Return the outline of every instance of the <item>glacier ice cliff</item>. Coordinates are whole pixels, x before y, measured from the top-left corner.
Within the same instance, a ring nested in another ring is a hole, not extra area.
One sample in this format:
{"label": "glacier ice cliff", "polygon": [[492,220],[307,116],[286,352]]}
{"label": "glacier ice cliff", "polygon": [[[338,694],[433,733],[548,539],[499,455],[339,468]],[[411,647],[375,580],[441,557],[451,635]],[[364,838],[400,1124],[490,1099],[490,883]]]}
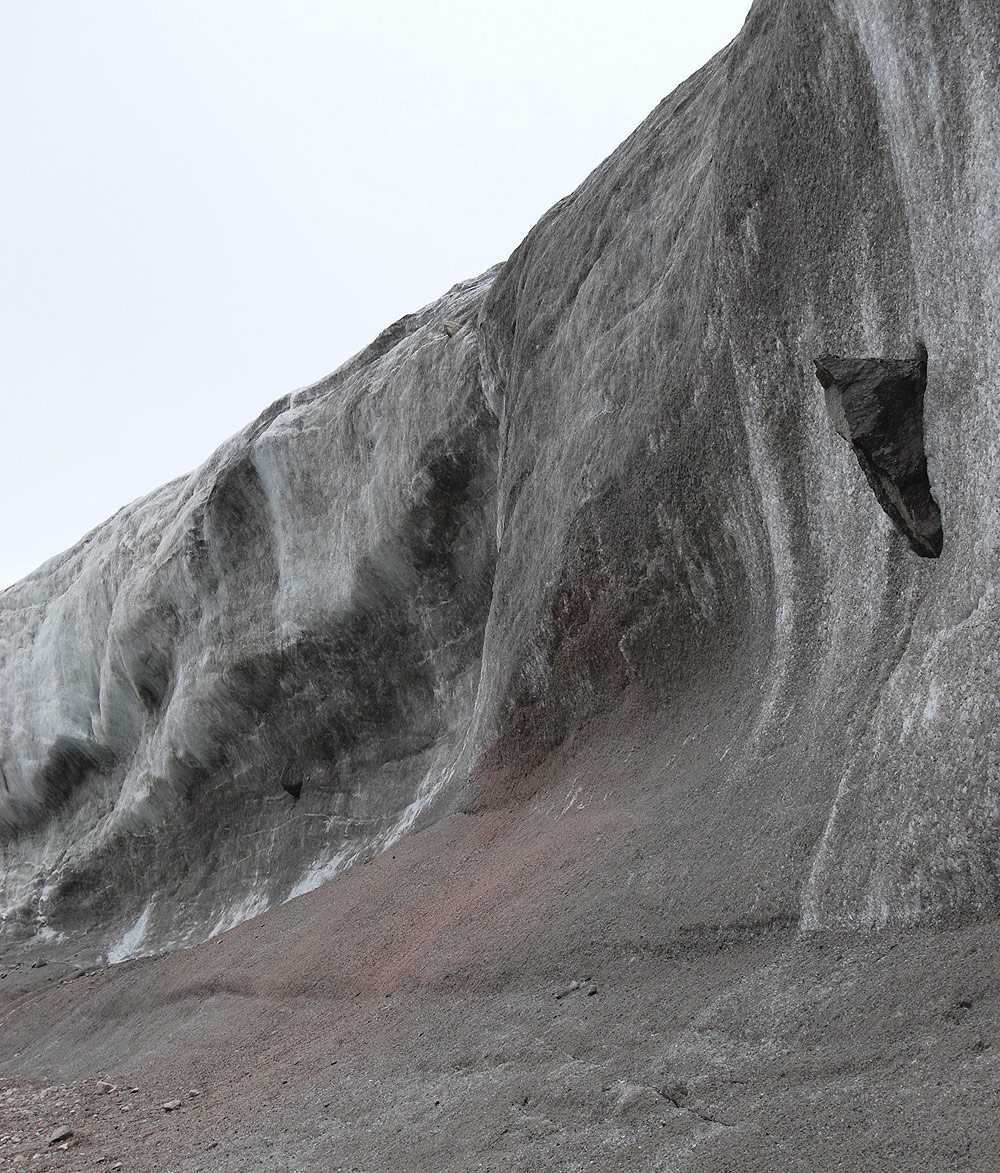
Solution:
{"label": "glacier ice cliff", "polygon": [[[993,907],[1000,893],[1000,599],[1000,421],[999,10],[984,0],[757,1],[740,36],[669,97],[576,191],[543,216],[509,260],[394,325],[326,380],[280,400],[194,471],[131,505],[0,596],[0,824],[4,933],[78,935],[115,958],[196,941],[309,888],[451,814],[514,805],[544,791],[547,762],[595,740],[605,725],[657,731],[656,785],[644,807],[662,831],[679,921],[791,921],[810,929],[935,922]],[[927,470],[945,533],[940,558],[917,558],[886,518],[829,420],[813,362],[820,355],[909,355],[928,352],[923,417]]]}

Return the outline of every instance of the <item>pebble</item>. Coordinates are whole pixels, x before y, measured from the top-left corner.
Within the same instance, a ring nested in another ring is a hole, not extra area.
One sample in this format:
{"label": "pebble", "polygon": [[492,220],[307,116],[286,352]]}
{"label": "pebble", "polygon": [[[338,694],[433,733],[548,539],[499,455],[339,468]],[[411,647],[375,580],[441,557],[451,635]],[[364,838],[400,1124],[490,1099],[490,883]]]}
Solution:
{"label": "pebble", "polygon": [[48,1138],[48,1145],[55,1145],[67,1140],[73,1136],[73,1129],[67,1126],[60,1126],[53,1131]]}
{"label": "pebble", "polygon": [[173,1112],[181,1107],[181,1100],[171,1100],[163,1103],[160,1107],[166,1112]]}
{"label": "pebble", "polygon": [[116,1086],[105,1080],[98,1080],[96,1084],[96,1089],[99,1094],[108,1094],[117,1090]]}
{"label": "pebble", "polygon": [[581,980],[574,980],[570,982],[568,986],[559,991],[555,995],[556,999],[561,999],[577,991],[583,990],[587,997],[595,995],[598,991],[596,984],[592,982],[589,977],[585,977]]}

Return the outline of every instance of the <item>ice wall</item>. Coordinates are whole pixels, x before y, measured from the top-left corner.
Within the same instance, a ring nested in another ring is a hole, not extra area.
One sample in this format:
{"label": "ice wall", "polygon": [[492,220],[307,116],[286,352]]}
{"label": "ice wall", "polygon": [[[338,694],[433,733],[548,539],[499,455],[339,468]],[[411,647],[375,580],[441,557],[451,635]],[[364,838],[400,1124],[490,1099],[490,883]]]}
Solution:
{"label": "ice wall", "polygon": [[[527,773],[543,786],[546,756],[600,713],[659,715],[681,742],[702,696],[727,716],[708,731],[717,763],[711,833],[730,852],[733,887],[719,918],[795,914],[805,927],[867,926],[956,915],[991,907],[998,894],[998,493],[998,77],[1000,14],[989,2],[758,0],[740,36],[672,95],[571,195],[547,213],[507,263],[394,326],[328,380],[279,402],[194,472],[131,506],[2,596],[3,900],[10,932],[97,930],[120,954],[198,938],[336,873],[424,821],[479,804],[523,801]],[[813,360],[824,354],[911,359],[928,351],[922,439],[945,538],[939,559],[919,559],[893,528],[828,416]],[[661,795],[682,792],[665,764]]]}

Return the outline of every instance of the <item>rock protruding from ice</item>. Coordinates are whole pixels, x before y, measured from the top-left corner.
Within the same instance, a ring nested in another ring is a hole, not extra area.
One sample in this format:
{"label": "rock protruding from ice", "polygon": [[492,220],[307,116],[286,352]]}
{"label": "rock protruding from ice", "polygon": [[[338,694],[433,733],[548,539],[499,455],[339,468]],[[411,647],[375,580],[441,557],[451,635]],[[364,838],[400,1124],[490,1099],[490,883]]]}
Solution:
{"label": "rock protruding from ice", "polygon": [[815,360],[817,375],[826,392],[827,409],[838,432],[850,443],[879,504],[918,555],[934,558],[942,553],[943,535],[940,511],[931,491],[924,448],[923,411],[927,366],[926,351],[914,360],[883,358],[843,358],[828,353]]}

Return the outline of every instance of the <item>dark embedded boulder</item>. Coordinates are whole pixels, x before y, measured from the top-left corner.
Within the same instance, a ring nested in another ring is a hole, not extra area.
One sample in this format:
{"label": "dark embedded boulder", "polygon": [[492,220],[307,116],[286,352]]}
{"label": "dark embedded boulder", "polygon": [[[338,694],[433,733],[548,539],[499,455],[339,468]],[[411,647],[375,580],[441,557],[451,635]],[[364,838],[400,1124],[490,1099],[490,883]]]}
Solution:
{"label": "dark embedded boulder", "polygon": [[815,360],[817,375],[826,392],[827,409],[837,430],[851,445],[878,502],[915,553],[924,557],[939,557],[944,539],[940,511],[931,491],[924,447],[923,408],[928,358],[925,351],[914,361],[888,358],[845,358],[826,353]]}
{"label": "dark embedded boulder", "polygon": [[282,788],[290,795],[294,802],[297,802],[301,795],[303,783],[301,777],[294,777],[286,770],[282,775],[280,781]]}

